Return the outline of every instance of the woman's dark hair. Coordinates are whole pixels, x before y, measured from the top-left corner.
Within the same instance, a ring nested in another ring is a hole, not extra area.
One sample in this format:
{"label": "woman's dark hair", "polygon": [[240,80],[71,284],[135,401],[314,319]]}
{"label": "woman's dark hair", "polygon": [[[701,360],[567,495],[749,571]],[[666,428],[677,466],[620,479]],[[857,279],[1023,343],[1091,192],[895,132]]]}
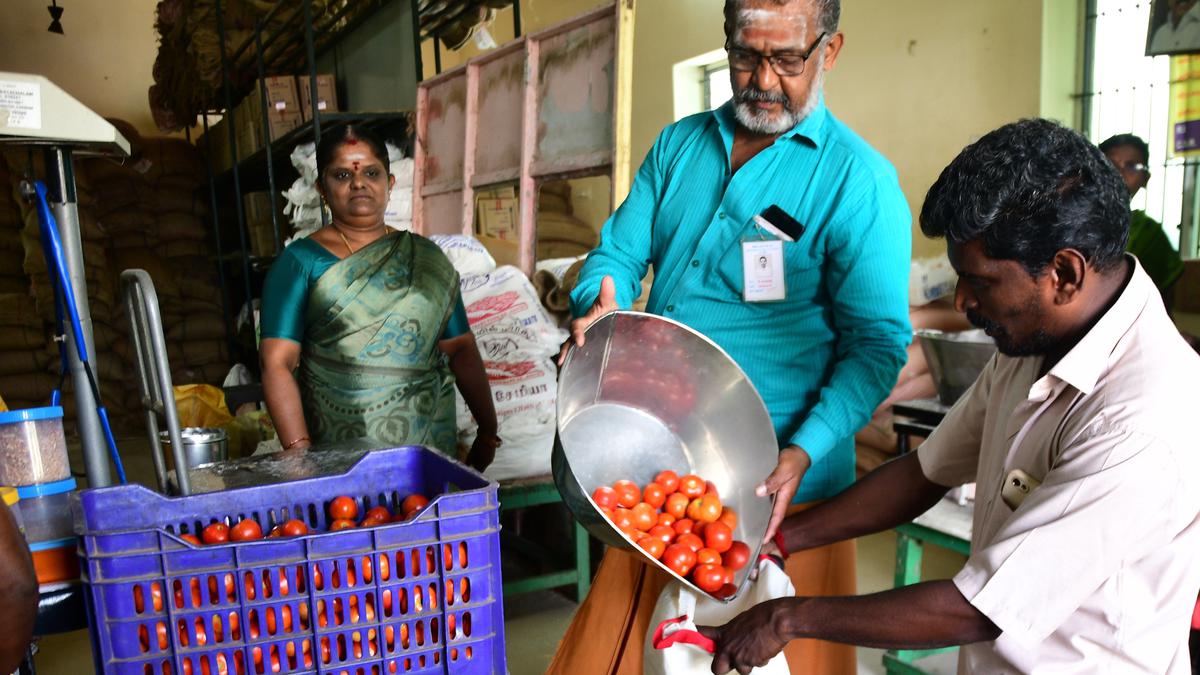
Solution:
{"label": "woman's dark hair", "polygon": [[1128,192],[1118,172],[1095,145],[1076,132],[1046,119],[1027,119],[998,128],[967,147],[945,168],[926,196],[919,218],[922,232],[931,237],[944,237],[958,246],[979,238],[988,257],[1018,261],[1032,276],[1039,276],[1058,251],[1068,248],[1079,250],[1096,270],[1104,271],[1122,260],[1129,228]]}
{"label": "woman's dark hair", "polygon": [[1129,133],[1113,135],[1104,141],[1099,145],[1099,149],[1106,154],[1111,150],[1121,147],[1132,147],[1140,154],[1142,163],[1149,163],[1149,148],[1147,143],[1143,139],[1136,135]]}
{"label": "woman's dark hair", "polygon": [[325,172],[337,149],[351,140],[363,142],[370,148],[372,152],[390,175],[390,166],[386,146],[383,140],[369,129],[360,125],[351,124],[334,128],[322,133],[322,137],[316,149],[316,158],[318,181],[323,180]]}

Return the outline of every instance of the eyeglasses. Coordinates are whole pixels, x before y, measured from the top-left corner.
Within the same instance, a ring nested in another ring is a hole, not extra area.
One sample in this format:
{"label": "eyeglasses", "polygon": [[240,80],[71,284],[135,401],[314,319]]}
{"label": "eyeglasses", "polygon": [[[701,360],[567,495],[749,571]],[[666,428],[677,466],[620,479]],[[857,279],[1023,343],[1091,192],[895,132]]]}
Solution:
{"label": "eyeglasses", "polygon": [[1139,162],[1128,162],[1115,165],[1121,173],[1148,173],[1148,168],[1147,164]]}
{"label": "eyeglasses", "polygon": [[743,72],[753,72],[758,68],[761,61],[765,59],[777,75],[787,77],[803,75],[806,61],[829,33],[823,31],[810,47],[802,52],[781,52],[770,54],[766,54],[727,43],[725,47],[728,54],[729,63],[732,70]]}

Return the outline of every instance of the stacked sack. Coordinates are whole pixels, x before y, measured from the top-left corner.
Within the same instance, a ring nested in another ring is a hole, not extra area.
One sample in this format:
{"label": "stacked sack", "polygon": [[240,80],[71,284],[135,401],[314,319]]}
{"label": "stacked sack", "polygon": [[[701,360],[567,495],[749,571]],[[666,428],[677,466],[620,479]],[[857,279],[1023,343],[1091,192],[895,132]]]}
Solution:
{"label": "stacked sack", "polygon": [[[550,472],[550,459],[556,427],[557,370],[553,360],[567,335],[542,307],[532,284],[517,268],[510,266],[497,267],[485,248],[475,238],[459,235],[438,235],[430,238],[440,246],[460,274],[460,286],[469,322],[484,362],[497,414],[499,435],[503,443],[485,474],[494,481],[544,475]],[[457,394],[459,445],[469,446],[475,437],[477,426],[461,396]]]}
{"label": "stacked sack", "polygon": [[[294,229],[284,244],[310,235],[322,226],[321,199],[315,187],[317,171],[314,143],[296,145],[289,159],[300,176],[282,194],[285,200],[284,213]],[[389,160],[389,170],[395,180],[384,215],[384,223],[396,230],[407,231],[412,230],[412,191],[414,171],[413,159],[404,157],[398,147],[389,142],[385,144]]]}
{"label": "stacked sack", "polygon": [[571,188],[567,181],[552,181],[540,184],[538,195],[538,208],[536,220],[537,233],[536,240],[536,258],[540,260],[582,256],[587,254],[597,245],[599,240],[597,231],[592,225],[572,215]]}
{"label": "stacked sack", "polygon": [[45,348],[47,336],[46,327],[37,312],[30,290],[29,278],[23,274],[24,250],[21,236],[23,224],[21,212],[15,192],[16,180],[0,162],[0,395],[11,409],[35,407],[45,405],[54,383],[44,372],[50,357]]}

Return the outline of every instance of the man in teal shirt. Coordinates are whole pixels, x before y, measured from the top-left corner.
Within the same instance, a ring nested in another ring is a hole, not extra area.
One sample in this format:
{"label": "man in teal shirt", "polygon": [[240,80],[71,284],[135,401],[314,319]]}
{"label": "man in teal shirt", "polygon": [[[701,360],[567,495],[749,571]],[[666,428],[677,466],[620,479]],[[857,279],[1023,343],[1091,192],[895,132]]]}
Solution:
{"label": "man in teal shirt", "polygon": [[[727,1],[725,27],[734,97],[717,110],[688,117],[664,129],[640,168],[628,197],[603,227],[600,246],[589,255],[571,297],[574,341],[581,344],[585,327],[606,311],[632,305],[650,265],[655,272],[646,310],[683,322],[710,337],[733,357],[758,389],[771,415],[781,449],[778,467],[761,467],[765,481],[758,494],[776,493],[777,501],[767,535],[770,539],[793,498],[806,502],[832,497],[855,479],[854,436],[893,387],[911,339],[907,302],[907,279],[911,256],[911,217],[892,165],[826,109],[822,95],[823,75],[835,62],[844,39],[837,27],[839,3],[833,0]],[[777,238],[754,220],[776,205],[801,227],[772,222],[796,238],[781,244],[785,299],[767,302],[747,301],[742,243]]]}

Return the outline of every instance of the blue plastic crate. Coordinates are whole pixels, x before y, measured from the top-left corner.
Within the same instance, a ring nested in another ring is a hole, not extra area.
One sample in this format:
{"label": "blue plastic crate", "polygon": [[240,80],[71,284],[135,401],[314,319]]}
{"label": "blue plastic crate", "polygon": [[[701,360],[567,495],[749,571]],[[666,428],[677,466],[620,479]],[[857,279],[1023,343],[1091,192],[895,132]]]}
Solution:
{"label": "blue plastic crate", "polygon": [[[97,672],[120,675],[257,675],[265,673],[388,675],[395,673],[505,673],[497,488],[494,482],[425,448],[413,446],[371,452],[344,474],[172,499],[135,485],[81,491],[72,502]],[[352,496],[362,512],[379,504],[397,512],[402,499],[415,491],[430,497],[431,502],[414,520],[370,528],[328,532],[327,504],[338,495]],[[244,518],[255,518],[266,532],[276,524],[297,517],[319,534],[193,548],[177,535],[198,532],[210,522],[235,523]]]}

